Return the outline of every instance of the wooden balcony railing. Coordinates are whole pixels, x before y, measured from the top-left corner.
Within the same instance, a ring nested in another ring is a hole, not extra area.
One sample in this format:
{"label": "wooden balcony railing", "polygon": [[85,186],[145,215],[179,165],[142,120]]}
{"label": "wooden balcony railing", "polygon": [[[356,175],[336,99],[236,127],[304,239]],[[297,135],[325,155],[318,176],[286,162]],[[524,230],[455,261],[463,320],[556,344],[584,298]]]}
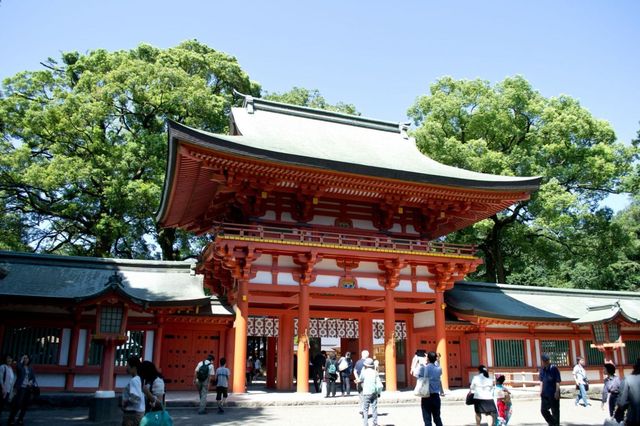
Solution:
{"label": "wooden balcony railing", "polygon": [[393,236],[380,236],[364,235],[342,232],[338,233],[296,228],[272,227],[268,226],[221,223],[214,227],[215,235],[226,236],[236,236],[261,240],[278,241],[285,243],[298,242],[319,245],[338,245],[346,248],[355,247],[363,249],[381,249],[427,253],[432,254],[474,256],[477,248],[473,245],[453,244],[415,239],[397,238]]}

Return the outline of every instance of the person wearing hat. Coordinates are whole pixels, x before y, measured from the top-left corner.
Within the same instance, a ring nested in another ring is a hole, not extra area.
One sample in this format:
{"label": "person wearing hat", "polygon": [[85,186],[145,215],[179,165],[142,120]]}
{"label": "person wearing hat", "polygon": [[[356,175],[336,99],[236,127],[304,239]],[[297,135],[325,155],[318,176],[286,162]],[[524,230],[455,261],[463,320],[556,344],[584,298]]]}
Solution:
{"label": "person wearing hat", "polygon": [[366,358],[364,361],[361,376],[363,403],[362,407],[363,425],[368,426],[368,414],[369,408],[371,406],[373,426],[377,426],[377,403],[379,394],[382,390],[382,383],[378,374],[374,367],[374,362],[372,358]]}
{"label": "person wearing hat", "polygon": [[546,354],[541,355],[542,367],[539,374],[541,403],[541,413],[549,426],[560,426],[560,388],[561,376],[557,367],[551,363],[549,356]]}
{"label": "person wearing hat", "polygon": [[200,400],[198,414],[206,414],[206,409],[207,397],[209,389],[211,375],[212,377],[215,372],[213,362],[215,358],[212,354],[209,354],[205,360],[199,362],[196,367],[194,373],[194,382],[199,392]]}

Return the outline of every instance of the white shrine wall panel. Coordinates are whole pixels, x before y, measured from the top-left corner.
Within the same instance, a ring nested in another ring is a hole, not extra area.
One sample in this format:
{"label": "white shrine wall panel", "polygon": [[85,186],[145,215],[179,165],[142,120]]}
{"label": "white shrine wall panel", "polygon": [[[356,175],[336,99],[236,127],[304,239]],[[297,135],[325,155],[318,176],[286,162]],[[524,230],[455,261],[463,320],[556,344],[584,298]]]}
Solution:
{"label": "white shrine wall panel", "polygon": [[325,288],[332,287],[337,287],[339,282],[340,277],[336,276],[326,275],[317,275],[315,280],[311,284],[312,287],[321,287]]}
{"label": "white shrine wall panel", "polygon": [[368,273],[374,273],[378,274],[381,272],[378,267],[378,264],[375,262],[360,262],[358,268],[351,270],[355,273],[367,272]]}
{"label": "white shrine wall panel", "polygon": [[422,281],[418,280],[417,283],[416,287],[416,291],[422,293],[434,293],[434,290],[430,288],[428,282],[426,281]]}
{"label": "white shrine wall panel", "polygon": [[364,289],[375,290],[382,290],[382,288],[376,278],[360,277],[355,277],[357,278],[358,288]]}
{"label": "white shrine wall panel", "polygon": [[267,210],[263,216],[262,215],[262,219],[267,220],[276,220],[276,212],[272,210]]}
{"label": "white shrine wall panel", "polygon": [[307,223],[314,225],[334,226],[335,222],[335,217],[326,216],[322,215],[315,215],[313,219],[309,222]]}
{"label": "white shrine wall panel", "polygon": [[330,259],[323,259],[322,261],[316,264],[314,269],[317,271],[325,271],[344,272],[344,268],[340,268],[337,264],[336,260]]}
{"label": "white shrine wall panel", "polygon": [[365,220],[359,219],[352,219],[352,223],[354,228],[356,229],[369,230],[377,230],[377,228],[373,225],[372,221]]}
{"label": "white shrine wall panel", "polygon": [[263,254],[253,261],[252,265],[261,266],[266,266],[271,267],[272,263],[272,255],[267,254]]}
{"label": "white shrine wall panel", "polygon": [[278,266],[281,267],[291,267],[300,268],[300,266],[295,264],[292,257],[290,256],[279,256],[278,259]]}
{"label": "white shrine wall panel", "polygon": [[418,328],[431,327],[435,326],[435,314],[433,310],[429,310],[431,311],[427,311],[414,314],[413,319],[413,324],[414,328]]}
{"label": "white shrine wall panel", "polygon": [[255,284],[272,284],[272,276],[271,272],[265,271],[259,271],[254,278],[250,280],[250,283]]}
{"label": "white shrine wall panel", "polygon": [[283,272],[277,274],[277,284],[284,285],[298,285],[298,281],[294,280],[292,273],[281,273]]}
{"label": "white shrine wall panel", "polygon": [[297,223],[297,221],[292,218],[291,213],[287,212],[282,212],[280,220],[282,222],[286,222]]}
{"label": "white shrine wall panel", "polygon": [[412,284],[410,280],[400,280],[398,285],[395,290],[395,291],[402,292],[411,292],[412,290]]}

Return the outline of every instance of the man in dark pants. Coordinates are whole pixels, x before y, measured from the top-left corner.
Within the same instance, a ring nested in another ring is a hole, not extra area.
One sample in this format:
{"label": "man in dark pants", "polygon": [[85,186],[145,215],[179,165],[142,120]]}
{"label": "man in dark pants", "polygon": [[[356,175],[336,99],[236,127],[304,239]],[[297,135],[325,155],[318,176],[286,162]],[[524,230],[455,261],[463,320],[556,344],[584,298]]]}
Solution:
{"label": "man in dark pants", "polygon": [[427,378],[429,381],[429,388],[430,396],[425,398],[421,398],[421,406],[423,419],[425,426],[431,426],[433,417],[433,423],[437,426],[441,426],[443,425],[440,414],[441,412],[441,401],[440,397],[442,389],[441,388],[441,382],[442,368],[436,364],[438,357],[435,352],[429,352],[427,355],[428,364],[421,367],[419,377]]}
{"label": "man in dark pants", "polygon": [[539,378],[541,389],[540,395],[541,397],[541,413],[549,426],[560,426],[560,384],[561,378],[560,373],[557,367],[551,363],[548,355],[544,354],[540,357],[544,366],[540,370]]}
{"label": "man in dark pants", "polygon": [[323,370],[326,362],[326,351],[321,351],[314,357],[312,362],[313,368],[313,379],[315,391],[317,393],[321,391],[320,384],[323,378],[324,374]]}

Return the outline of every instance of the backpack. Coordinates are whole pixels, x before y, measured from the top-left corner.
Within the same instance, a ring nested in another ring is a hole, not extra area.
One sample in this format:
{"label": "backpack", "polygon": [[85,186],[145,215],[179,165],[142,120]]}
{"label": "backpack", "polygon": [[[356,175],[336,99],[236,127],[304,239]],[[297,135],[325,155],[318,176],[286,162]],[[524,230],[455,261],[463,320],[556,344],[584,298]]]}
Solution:
{"label": "backpack", "polygon": [[206,364],[207,360],[203,360],[202,364],[198,369],[196,375],[197,380],[200,382],[205,382],[209,376],[209,365],[211,364]]}
{"label": "backpack", "polygon": [[336,367],[335,362],[331,362],[328,367],[327,370],[328,373],[334,375],[332,374],[336,374]]}

